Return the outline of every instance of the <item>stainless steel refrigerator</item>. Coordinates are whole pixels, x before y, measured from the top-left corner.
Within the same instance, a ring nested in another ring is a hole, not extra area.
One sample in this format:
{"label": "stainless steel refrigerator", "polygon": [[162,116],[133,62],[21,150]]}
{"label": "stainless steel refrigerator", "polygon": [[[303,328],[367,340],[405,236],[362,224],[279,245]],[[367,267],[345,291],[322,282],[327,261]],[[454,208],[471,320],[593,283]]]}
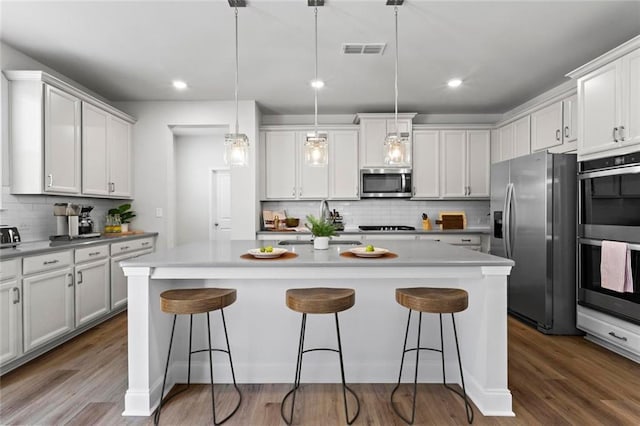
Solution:
{"label": "stainless steel refrigerator", "polygon": [[540,152],[491,165],[491,196],[490,201],[491,223],[491,254],[512,259],[515,263],[508,280],[508,309],[511,314],[534,325],[542,332],[548,334],[582,334],[576,327],[576,224],[577,178],[576,155]]}

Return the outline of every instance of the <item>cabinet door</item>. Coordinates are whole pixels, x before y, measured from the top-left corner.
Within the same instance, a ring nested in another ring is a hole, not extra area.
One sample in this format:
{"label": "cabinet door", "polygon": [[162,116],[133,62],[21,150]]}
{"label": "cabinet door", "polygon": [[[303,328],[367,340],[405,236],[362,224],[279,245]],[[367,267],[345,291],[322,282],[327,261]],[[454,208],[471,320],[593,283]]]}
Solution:
{"label": "cabinet door", "polygon": [[127,279],[122,269],[119,265],[121,261],[138,257],[147,254],[152,253],[153,250],[145,250],[120,256],[111,258],[110,268],[111,272],[110,276],[111,280],[111,310],[117,309],[127,304]]}
{"label": "cabinet door", "polygon": [[623,111],[624,115],[622,118],[624,129],[622,130],[623,144],[628,145],[640,143],[640,49],[638,49],[623,58],[623,71],[622,75],[623,79],[622,84],[624,88],[622,92]]}
{"label": "cabinet door", "polygon": [[83,102],[82,109],[82,193],[90,195],[108,195],[108,185],[109,179],[107,141],[107,122],[109,114],[103,110]]}
{"label": "cabinet door", "polygon": [[293,131],[276,131],[265,133],[265,159],[266,199],[295,199],[297,195],[296,174],[296,133]]}
{"label": "cabinet door", "polygon": [[413,138],[413,192],[413,196],[417,198],[436,198],[440,196],[440,172],[439,163],[440,155],[439,136],[440,132],[436,131],[421,131],[414,131]]}
{"label": "cabinet door", "polygon": [[487,130],[471,130],[467,132],[467,182],[466,195],[470,197],[489,197],[490,167],[490,132]]}
{"label": "cabinet door", "polygon": [[444,197],[464,197],[466,192],[466,131],[447,130],[441,132],[441,165],[442,169],[441,194]]}
{"label": "cabinet door", "polygon": [[359,179],[358,156],[358,131],[352,130],[347,130],[343,131],[334,131],[329,133],[329,199],[359,199]]}
{"label": "cabinet door", "polygon": [[103,259],[98,261],[84,264],[76,266],[75,313],[75,323],[76,327],[80,326],[93,320],[109,312],[110,308],[109,269],[109,259]]}
{"label": "cabinet door", "polygon": [[619,88],[620,80],[619,76],[620,70],[619,61],[615,61],[583,77],[578,80],[578,154],[586,154],[615,148],[619,145],[614,141],[614,128],[619,127],[620,100],[617,94],[621,89]]}
{"label": "cabinet door", "polygon": [[570,143],[577,140],[577,119],[578,115],[577,110],[577,95],[574,95],[562,101],[563,121],[562,119],[563,126],[562,135],[563,143]]}
{"label": "cabinet door", "polygon": [[387,132],[387,120],[383,118],[369,118],[361,120],[361,126],[360,167],[379,167],[384,166],[384,142]]}
{"label": "cabinet door", "polygon": [[501,161],[500,144],[499,129],[491,129],[491,164],[496,163]]}
{"label": "cabinet door", "polygon": [[508,160],[514,157],[514,128],[512,123],[499,128],[500,161]]}
{"label": "cabinet door", "polygon": [[123,197],[127,198],[132,196],[131,185],[131,125],[128,123],[114,116],[110,116],[107,122],[108,147],[109,169],[110,195],[116,197]]}
{"label": "cabinet door", "polygon": [[45,85],[44,128],[44,159],[45,167],[44,186],[46,192],[75,193],[80,193],[81,187],[80,169],[81,165],[81,131],[80,127],[81,109],[81,101],[77,98],[51,86]]}
{"label": "cabinet door", "polygon": [[562,102],[557,102],[531,114],[531,151],[533,152],[542,150],[554,146],[562,144]]}
{"label": "cabinet door", "polygon": [[70,331],[74,328],[74,283],[72,267],[62,269],[23,278],[23,321],[24,351],[28,351]]}
{"label": "cabinet door", "polygon": [[513,123],[514,149],[514,157],[524,156],[530,154],[531,150],[531,145],[530,120],[530,116],[527,116],[520,119]]}
{"label": "cabinet door", "polygon": [[297,141],[299,172],[297,190],[297,195],[299,199],[324,199],[328,198],[329,186],[329,169],[328,165],[320,166],[311,166],[306,164],[304,158],[304,143],[306,139],[307,132],[299,132],[297,135]]}
{"label": "cabinet door", "polygon": [[0,284],[0,366],[18,357],[22,352],[21,319],[22,303],[21,290],[17,280],[9,280]]}

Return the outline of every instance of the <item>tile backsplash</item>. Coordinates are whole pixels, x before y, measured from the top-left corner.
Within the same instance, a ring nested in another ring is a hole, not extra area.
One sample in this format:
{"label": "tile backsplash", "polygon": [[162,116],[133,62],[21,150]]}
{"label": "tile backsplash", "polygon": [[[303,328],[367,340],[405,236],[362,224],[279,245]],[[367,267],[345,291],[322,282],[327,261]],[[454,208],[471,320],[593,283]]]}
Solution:
{"label": "tile backsplash", "polygon": [[[488,227],[490,209],[488,200],[451,200],[417,201],[402,199],[370,199],[366,200],[346,201],[329,201],[329,206],[331,210],[335,209],[343,216],[346,229],[352,228],[362,225],[400,225],[413,226],[421,230],[422,222],[422,213],[426,213],[434,225],[439,213],[443,211],[462,211],[466,213],[468,227]],[[289,216],[298,217],[303,220],[307,214],[319,215],[321,206],[320,201],[262,201],[262,209],[281,211],[285,210]]]}
{"label": "tile backsplash", "polygon": [[8,186],[2,186],[2,208],[0,212],[0,224],[10,226],[17,226],[23,242],[45,240],[56,233],[56,220],[53,214],[53,204],[58,203],[70,203],[95,206],[91,213],[96,231],[102,230],[105,223],[105,218],[108,210],[124,203],[124,200],[117,200],[75,197],[39,195],[11,195]]}

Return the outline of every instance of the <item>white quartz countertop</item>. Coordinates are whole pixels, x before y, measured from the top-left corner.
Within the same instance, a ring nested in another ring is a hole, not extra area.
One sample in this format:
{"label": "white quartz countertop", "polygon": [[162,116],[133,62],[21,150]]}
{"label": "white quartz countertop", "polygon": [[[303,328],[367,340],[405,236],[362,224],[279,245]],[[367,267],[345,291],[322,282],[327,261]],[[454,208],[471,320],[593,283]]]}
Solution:
{"label": "white quartz countertop", "polygon": [[[374,235],[378,234],[391,235],[418,235],[441,234],[489,234],[491,231],[490,227],[472,227],[463,229],[447,230],[433,229],[435,230],[424,230],[420,229],[404,231],[362,231],[356,228],[337,232],[338,235]],[[288,230],[278,231],[258,231],[257,234],[265,235],[272,234],[310,234],[309,230],[297,231],[292,228]]]}
{"label": "white quartz countertop", "polygon": [[284,248],[297,254],[296,258],[282,259],[246,259],[241,257],[251,249],[273,244],[269,241],[246,240],[244,241],[224,241],[204,242],[189,244],[170,249],[160,250],[141,258],[128,260],[121,262],[122,267],[231,267],[272,267],[276,268],[299,267],[345,266],[354,267],[382,267],[386,266],[403,267],[448,266],[514,266],[512,260],[437,242],[418,240],[401,241],[397,240],[367,240],[368,244],[388,249],[398,257],[366,258],[350,258],[339,255],[355,246],[347,245],[331,245],[328,250],[315,250],[312,245],[275,246]]}

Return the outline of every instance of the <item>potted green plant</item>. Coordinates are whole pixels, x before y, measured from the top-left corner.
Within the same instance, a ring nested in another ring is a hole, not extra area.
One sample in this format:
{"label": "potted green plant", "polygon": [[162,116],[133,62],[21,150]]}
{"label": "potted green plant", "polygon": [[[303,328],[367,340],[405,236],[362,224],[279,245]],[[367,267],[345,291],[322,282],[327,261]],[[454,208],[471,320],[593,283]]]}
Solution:
{"label": "potted green plant", "polygon": [[126,203],[114,208],[110,209],[108,212],[109,215],[119,215],[121,226],[121,232],[128,232],[128,226],[132,219],[136,216],[135,212],[131,210],[131,203]]}
{"label": "potted green plant", "polygon": [[330,237],[336,235],[336,228],[332,223],[323,218],[318,219],[311,215],[307,215],[306,218],[308,222],[304,225],[310,230],[314,237],[314,249],[328,249]]}

